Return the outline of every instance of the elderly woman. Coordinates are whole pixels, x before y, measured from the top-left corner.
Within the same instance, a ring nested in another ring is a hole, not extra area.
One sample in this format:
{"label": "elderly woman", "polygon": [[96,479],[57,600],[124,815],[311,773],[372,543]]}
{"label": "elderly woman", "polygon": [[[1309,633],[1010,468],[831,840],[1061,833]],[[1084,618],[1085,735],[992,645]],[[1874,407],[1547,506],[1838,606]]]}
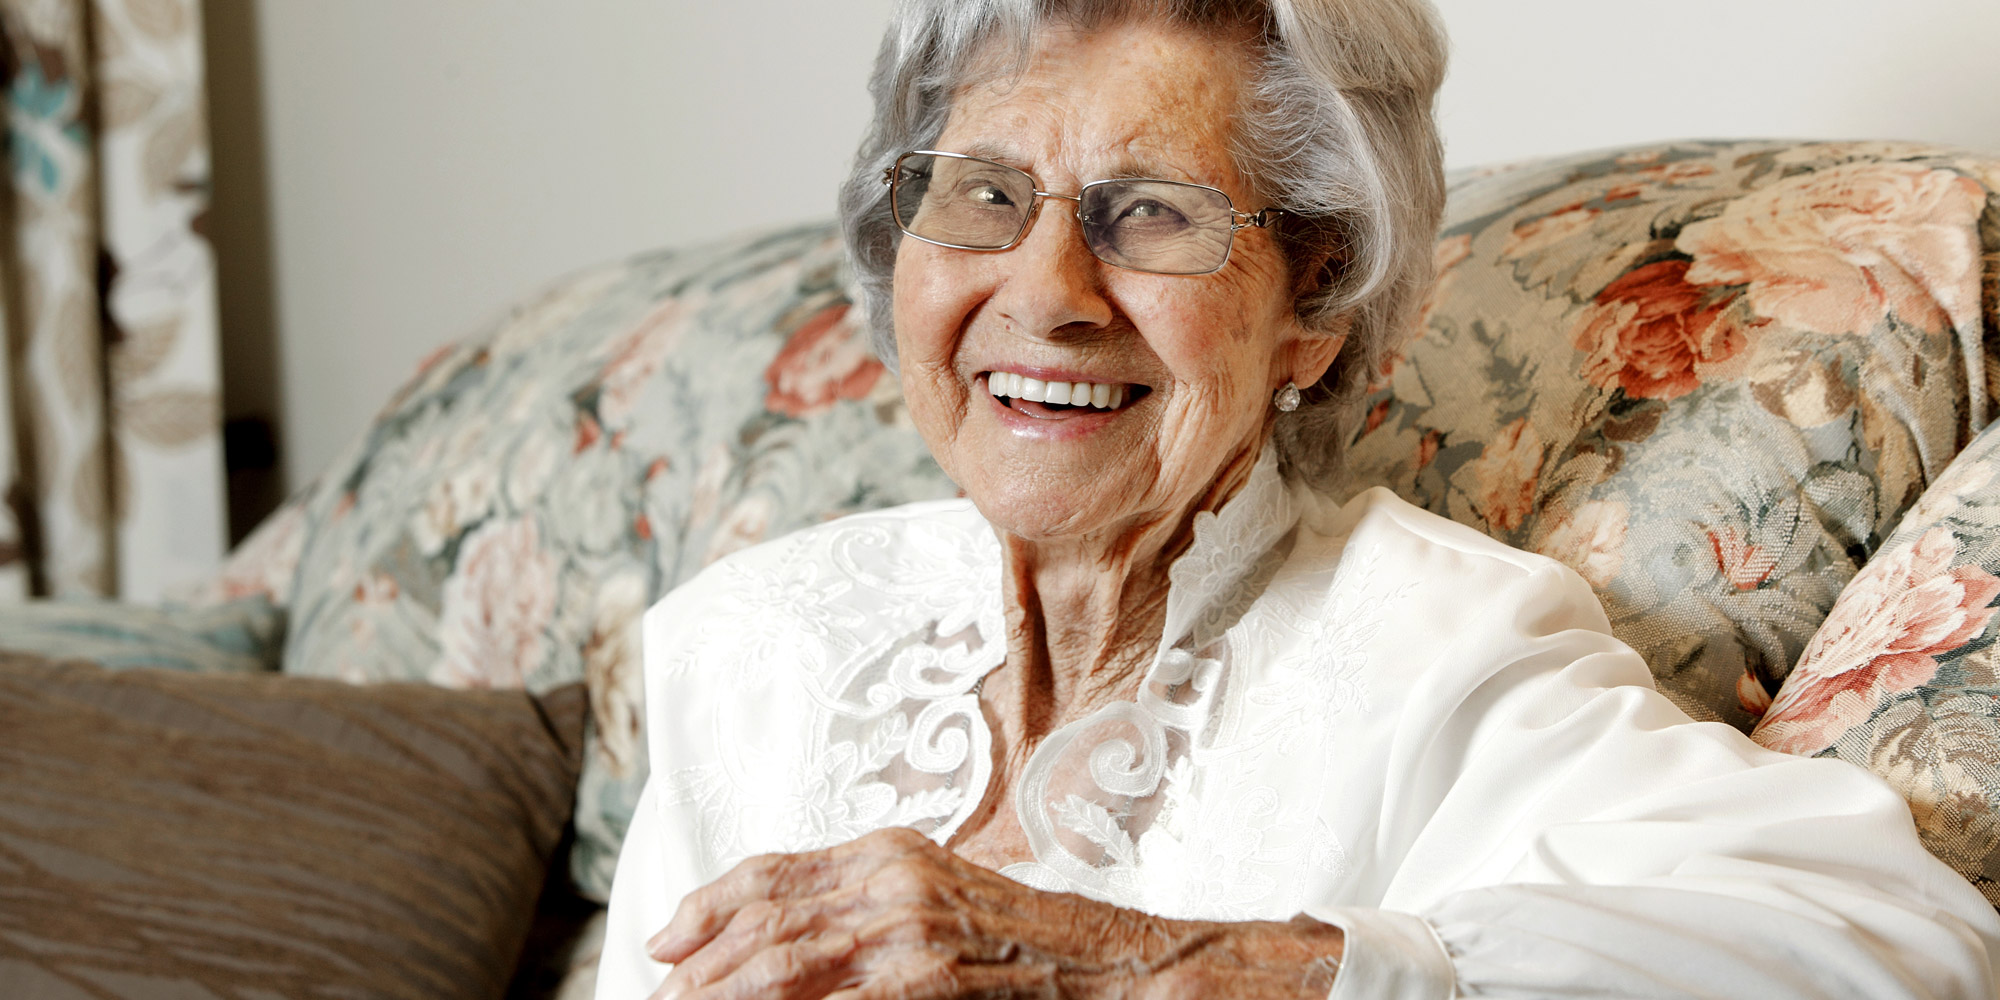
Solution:
{"label": "elderly woman", "polygon": [[1343,506],[1330,502],[1363,389],[1409,327],[1425,286],[1443,192],[1431,108],[1445,58],[1435,14],[1419,0],[904,0],[874,76],[875,119],[843,198],[851,247],[883,355],[896,360],[912,418],[966,498],[851,517],[728,558],[661,602],[645,621],[651,776],[619,865],[598,996],[707,998],[1681,996],[1993,996],[2000,922],[1973,889],[1923,851],[1900,799],[1859,769],[1763,752],[1726,726],[1694,723],[1652,690],[1646,665],[1613,638],[1589,587],[1567,570],[1370,490]]}

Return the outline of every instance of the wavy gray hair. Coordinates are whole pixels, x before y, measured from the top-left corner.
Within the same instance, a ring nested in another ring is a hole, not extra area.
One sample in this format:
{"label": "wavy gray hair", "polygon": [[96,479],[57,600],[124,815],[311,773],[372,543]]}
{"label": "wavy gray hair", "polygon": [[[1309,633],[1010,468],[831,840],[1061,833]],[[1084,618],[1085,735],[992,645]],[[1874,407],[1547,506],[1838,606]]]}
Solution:
{"label": "wavy gray hair", "polygon": [[1340,356],[1297,411],[1278,420],[1275,437],[1285,472],[1324,490],[1336,487],[1371,384],[1408,335],[1433,276],[1433,244],[1444,202],[1442,154],[1432,111],[1447,59],[1443,30],[1430,0],[901,0],[884,39],[870,84],[875,110],[839,199],[843,228],[879,357],[895,366],[891,276],[900,239],[880,177],[901,152],[931,147],[946,125],[952,100],[988,43],[1011,46],[1024,67],[1038,27],[1054,21],[1087,29],[1129,18],[1155,18],[1205,31],[1254,34],[1258,61],[1231,151],[1240,171],[1261,195],[1285,210],[1276,231],[1294,273],[1297,313],[1310,329],[1349,336]]}

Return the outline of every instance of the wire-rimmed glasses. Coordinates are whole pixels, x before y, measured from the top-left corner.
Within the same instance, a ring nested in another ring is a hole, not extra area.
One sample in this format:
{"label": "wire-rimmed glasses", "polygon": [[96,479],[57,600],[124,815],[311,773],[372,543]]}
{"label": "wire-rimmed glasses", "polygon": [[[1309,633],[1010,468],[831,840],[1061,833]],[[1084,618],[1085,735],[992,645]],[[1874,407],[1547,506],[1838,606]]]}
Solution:
{"label": "wire-rimmed glasses", "polygon": [[1026,236],[1042,198],[1054,198],[1074,202],[1087,247],[1098,259],[1118,267],[1158,274],[1197,275],[1218,271],[1227,263],[1236,229],[1268,226],[1282,210],[1267,208],[1254,213],[1237,212],[1226,192],[1205,185],[1158,179],[1109,179],[1089,182],[1074,196],[1044,191],[1030,173],[967,154],[922,150],[903,154],[882,176],[890,188],[891,211],[901,232],[919,240],[948,248],[982,251],[1009,250]]}

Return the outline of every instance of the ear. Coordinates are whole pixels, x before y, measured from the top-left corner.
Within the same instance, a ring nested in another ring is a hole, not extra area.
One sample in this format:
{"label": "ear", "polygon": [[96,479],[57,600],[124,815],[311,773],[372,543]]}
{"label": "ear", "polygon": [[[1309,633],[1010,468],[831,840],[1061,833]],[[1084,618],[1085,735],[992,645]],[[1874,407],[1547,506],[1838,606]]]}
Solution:
{"label": "ear", "polygon": [[1351,328],[1351,318],[1343,314],[1327,331],[1308,331],[1295,323],[1292,334],[1281,345],[1274,360],[1277,368],[1274,389],[1288,381],[1308,390],[1322,379],[1344,346]]}

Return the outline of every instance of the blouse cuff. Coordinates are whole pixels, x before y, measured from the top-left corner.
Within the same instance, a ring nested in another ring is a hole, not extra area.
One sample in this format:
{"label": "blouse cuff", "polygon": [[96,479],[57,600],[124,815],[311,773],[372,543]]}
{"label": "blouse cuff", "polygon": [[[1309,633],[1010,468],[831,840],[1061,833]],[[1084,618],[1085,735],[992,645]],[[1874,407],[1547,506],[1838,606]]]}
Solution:
{"label": "blouse cuff", "polygon": [[1305,915],[1344,930],[1344,954],[1328,1000],[1449,1000],[1456,995],[1455,971],[1450,957],[1430,924],[1415,915],[1364,907],[1310,907]]}

